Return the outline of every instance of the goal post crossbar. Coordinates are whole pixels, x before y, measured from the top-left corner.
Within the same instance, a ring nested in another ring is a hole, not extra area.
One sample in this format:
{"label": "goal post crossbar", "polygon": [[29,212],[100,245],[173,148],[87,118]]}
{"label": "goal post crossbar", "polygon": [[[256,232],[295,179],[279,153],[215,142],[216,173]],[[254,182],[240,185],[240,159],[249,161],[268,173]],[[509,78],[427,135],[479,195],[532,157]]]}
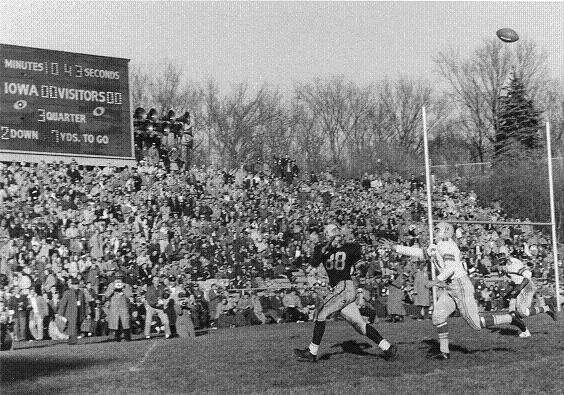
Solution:
{"label": "goal post crossbar", "polygon": [[480,224],[505,225],[531,226],[552,226],[552,222],[529,222],[507,221],[484,221],[474,220],[476,221],[470,220],[433,220],[432,223],[437,223],[444,222],[454,224]]}

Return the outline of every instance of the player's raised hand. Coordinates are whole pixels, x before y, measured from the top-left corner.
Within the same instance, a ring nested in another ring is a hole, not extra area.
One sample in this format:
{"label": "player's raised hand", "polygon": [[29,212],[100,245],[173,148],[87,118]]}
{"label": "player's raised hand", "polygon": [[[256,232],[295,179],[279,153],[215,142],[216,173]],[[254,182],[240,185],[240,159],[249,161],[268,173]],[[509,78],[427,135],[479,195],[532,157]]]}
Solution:
{"label": "player's raised hand", "polygon": [[393,241],[389,239],[381,237],[383,238],[377,238],[377,244],[382,248],[388,250],[394,250],[396,243]]}

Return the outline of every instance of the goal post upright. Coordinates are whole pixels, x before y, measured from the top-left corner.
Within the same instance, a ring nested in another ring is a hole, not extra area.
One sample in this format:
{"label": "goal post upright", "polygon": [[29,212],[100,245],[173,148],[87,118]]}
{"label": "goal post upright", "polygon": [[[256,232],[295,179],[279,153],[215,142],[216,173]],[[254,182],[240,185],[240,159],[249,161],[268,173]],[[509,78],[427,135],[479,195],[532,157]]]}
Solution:
{"label": "goal post upright", "polygon": [[[428,142],[428,134],[426,118],[426,108],[424,105],[422,108],[423,134],[424,152],[425,163],[426,183],[427,205],[427,211],[429,234],[429,244],[433,243],[434,238],[433,233],[432,204],[432,190],[431,181],[430,164]],[[436,271],[435,266],[431,263],[431,277],[434,281],[436,277]],[[437,294],[436,287],[432,287],[432,293],[433,305],[437,298]]]}
{"label": "goal post upright", "polygon": [[551,142],[550,125],[547,119],[546,124],[546,133],[547,155],[548,174],[549,182],[550,207],[551,217],[552,242],[553,254],[554,275],[555,279],[555,295],[557,307],[557,311],[561,311],[560,302],[560,290],[559,277],[558,258],[557,243],[556,222],[553,178],[552,163]]}

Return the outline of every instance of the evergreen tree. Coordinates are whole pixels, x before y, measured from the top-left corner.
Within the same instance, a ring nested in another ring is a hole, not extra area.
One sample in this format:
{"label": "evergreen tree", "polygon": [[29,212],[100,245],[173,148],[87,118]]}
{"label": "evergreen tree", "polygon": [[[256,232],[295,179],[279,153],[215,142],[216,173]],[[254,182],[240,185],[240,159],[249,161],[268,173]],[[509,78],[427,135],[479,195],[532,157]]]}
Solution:
{"label": "evergreen tree", "polygon": [[499,123],[499,129],[496,134],[495,149],[495,154],[497,159],[515,157],[519,157],[524,154],[527,155],[530,150],[537,148],[541,145],[539,132],[540,122],[540,112],[534,108],[533,101],[527,98],[526,90],[520,78],[513,73],[510,76],[510,80],[508,85],[502,92],[500,96]]}

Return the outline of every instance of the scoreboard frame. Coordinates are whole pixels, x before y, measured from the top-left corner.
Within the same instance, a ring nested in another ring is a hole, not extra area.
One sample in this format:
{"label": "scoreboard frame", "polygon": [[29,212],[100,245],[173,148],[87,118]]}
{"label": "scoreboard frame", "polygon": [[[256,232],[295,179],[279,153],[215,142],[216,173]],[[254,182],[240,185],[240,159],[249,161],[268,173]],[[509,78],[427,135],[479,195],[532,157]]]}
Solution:
{"label": "scoreboard frame", "polygon": [[129,86],[129,59],[102,56],[4,44],[0,44],[0,161],[14,161],[34,162],[54,160],[68,162],[75,159],[79,164],[88,165],[112,164],[116,166],[135,165],[134,136],[131,97]]}

